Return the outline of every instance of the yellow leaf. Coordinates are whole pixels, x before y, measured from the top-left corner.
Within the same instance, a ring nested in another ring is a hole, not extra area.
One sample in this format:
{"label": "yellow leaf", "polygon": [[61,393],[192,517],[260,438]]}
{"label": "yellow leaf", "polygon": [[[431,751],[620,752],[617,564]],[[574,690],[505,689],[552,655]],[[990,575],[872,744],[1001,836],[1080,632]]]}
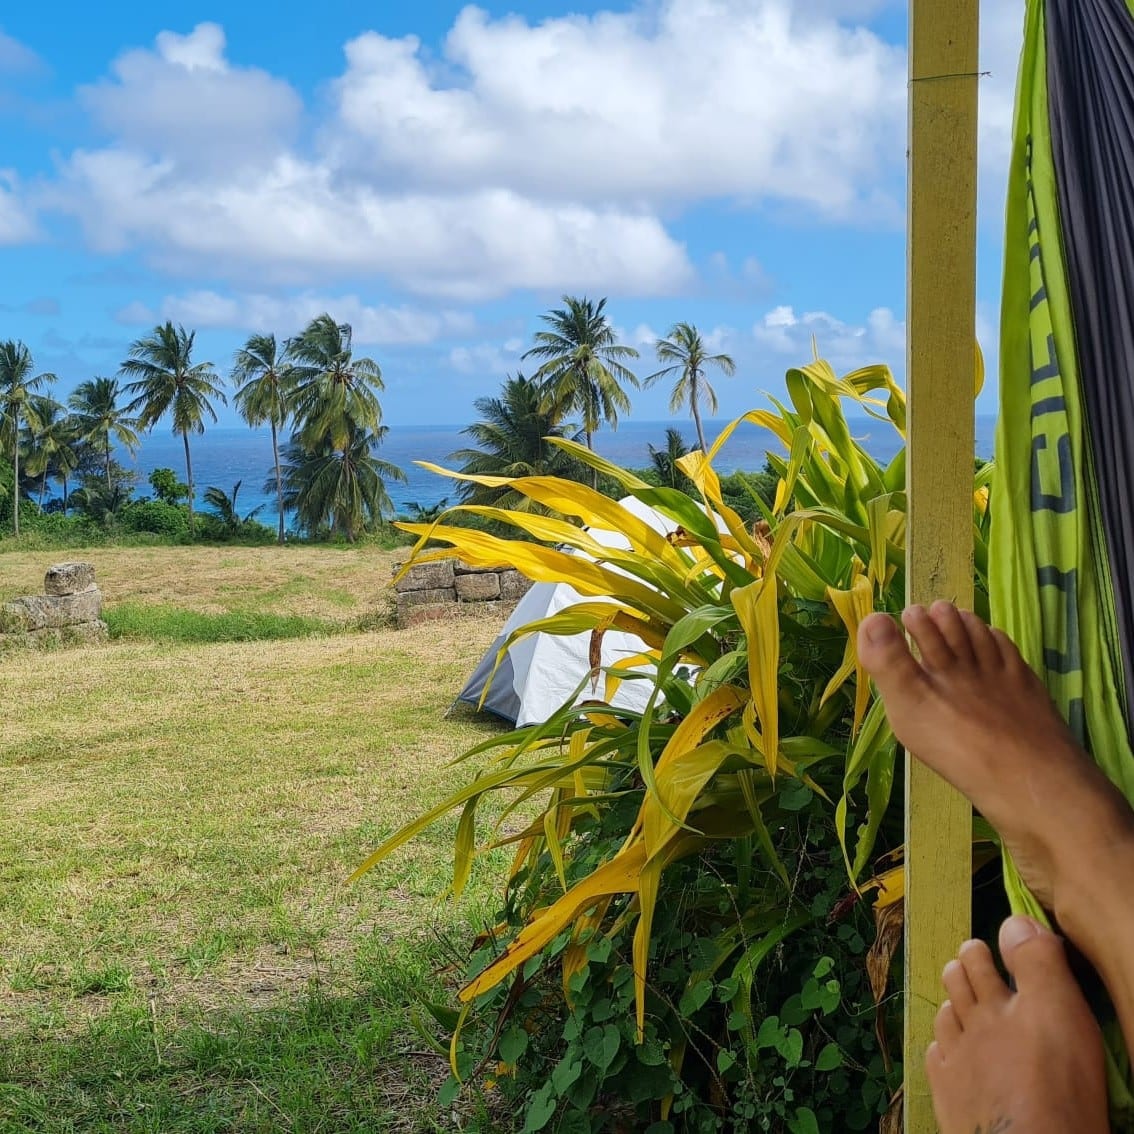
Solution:
{"label": "yellow leaf", "polygon": [[743,519],[724,502],[719,479],[709,460],[701,451],[695,450],[678,459],[677,465],[693,482],[697,489],[713,507],[723,520],[736,545],[741,549],[750,563],[763,565],[763,549],[752,538]]}
{"label": "yellow leaf", "polygon": [[433,538],[453,544],[453,548],[428,551],[416,556],[417,564],[453,558],[455,553],[472,566],[501,568],[513,567],[532,580],[540,582],[567,582],[584,596],[607,597],[631,605],[639,611],[656,613],[666,620],[675,621],[685,613],[685,607],[646,584],[580,556],[537,544],[500,538],[468,528],[419,524],[398,524],[402,529],[425,538]]}
{"label": "yellow leaf", "polygon": [[540,951],[565,928],[600,899],[616,894],[636,892],[638,878],[646,860],[644,841],[636,840],[576,885],[552,905],[533,917],[502,955],[463,988],[459,995],[462,1002],[468,1004],[480,994],[493,988]]}
{"label": "yellow leaf", "polygon": [[780,653],[778,596],[776,574],[770,573],[751,585],[733,590],[731,599],[747,639],[749,679],[751,699],[760,722],[764,743],[764,757],[769,773],[776,776],[779,741],[778,676]]}
{"label": "yellow leaf", "polygon": [[668,841],[681,833],[682,829],[674,825],[674,820],[683,823],[704,787],[734,750],[733,746],[721,741],[709,741],[690,749],[674,746],[672,738],[655,770],[656,796],[647,794],[642,803],[640,819],[649,860],[655,858]]}
{"label": "yellow leaf", "polygon": [[853,672],[856,678],[856,696],[852,736],[856,735],[869,706],[870,696],[869,677],[858,659],[856,644],[859,624],[874,610],[873,588],[869,579],[864,575],[858,573],[853,580],[851,589],[846,591],[828,587],[826,595],[846,628],[848,636],[843,663],[839,671],[828,685],[823,695],[823,703]]}

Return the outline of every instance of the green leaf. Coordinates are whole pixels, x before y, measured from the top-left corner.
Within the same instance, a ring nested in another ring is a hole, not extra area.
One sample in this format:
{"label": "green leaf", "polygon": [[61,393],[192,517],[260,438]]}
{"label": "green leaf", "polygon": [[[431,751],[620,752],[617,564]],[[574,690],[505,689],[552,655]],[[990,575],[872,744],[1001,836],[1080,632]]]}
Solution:
{"label": "green leaf", "polygon": [[604,1071],[610,1066],[617,1054],[621,1043],[620,1033],[614,1025],[608,1024],[603,1027],[595,1026],[588,1030],[583,1039],[583,1050],[587,1057],[600,1071]]}
{"label": "green leaf", "polygon": [[443,1107],[447,1107],[453,1103],[459,1095],[462,1084],[450,1074],[438,1092],[438,1104]]}
{"label": "green leaf", "polygon": [[557,1134],[591,1134],[592,1126],[590,1119],[585,1112],[578,1110],[570,1110],[563,1115],[556,1129]]}
{"label": "green leaf", "polygon": [[524,1053],[528,1046],[529,1038],[527,1032],[521,1027],[514,1025],[506,1030],[501,1037],[498,1048],[498,1053],[501,1060],[507,1064],[514,1065]]}
{"label": "green leaf", "polygon": [[781,1054],[789,1067],[798,1067],[802,1059],[804,1043],[801,1032],[795,1028],[791,1028],[788,1033],[786,1039],[780,1049]]}
{"label": "green leaf", "polygon": [[534,1134],[544,1128],[555,1113],[557,1103],[551,1083],[545,1083],[532,1096],[529,1102],[522,1134]]}
{"label": "green leaf", "polygon": [[770,1047],[777,1047],[782,1041],[785,1035],[784,1029],[781,1028],[778,1016],[771,1016],[765,1018],[762,1022],[756,1037],[756,1043],[759,1048]]}
{"label": "green leaf", "polygon": [[583,1066],[581,1061],[569,1055],[563,1058],[552,1071],[551,1082],[557,1094],[562,1095],[577,1081],[582,1072]]}
{"label": "green leaf", "polygon": [[816,1070],[822,1072],[831,1071],[841,1066],[843,1062],[843,1053],[838,1044],[832,1042],[827,1044],[820,1052],[815,1063]]}
{"label": "green leaf", "polygon": [[666,637],[662,658],[669,660],[678,656],[685,649],[694,643],[708,631],[721,622],[731,619],[735,622],[735,613],[730,606],[723,606],[706,605],[692,611],[674,623]]}
{"label": "green leaf", "polygon": [[708,980],[702,980],[685,991],[679,1002],[679,1011],[682,1016],[687,1018],[693,1015],[708,1001],[712,994],[712,982]]}
{"label": "green leaf", "polygon": [[789,1129],[792,1134],[820,1134],[818,1123],[815,1113],[808,1107],[801,1107],[796,1112],[794,1116],[789,1122]]}
{"label": "green leaf", "polygon": [[719,1073],[724,1074],[736,1064],[736,1057],[733,1052],[724,1048],[720,1048],[717,1054],[717,1069]]}

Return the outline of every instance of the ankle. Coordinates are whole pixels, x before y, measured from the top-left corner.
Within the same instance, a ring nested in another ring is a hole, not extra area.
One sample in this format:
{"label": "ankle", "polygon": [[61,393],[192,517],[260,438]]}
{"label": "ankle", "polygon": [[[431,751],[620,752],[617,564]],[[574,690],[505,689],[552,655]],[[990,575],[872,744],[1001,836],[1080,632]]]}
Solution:
{"label": "ankle", "polygon": [[1129,932],[1134,933],[1134,912],[1128,898],[1130,882],[1134,875],[1134,813],[1117,794],[1083,828],[1087,836],[1079,835],[1074,848],[1063,847],[1054,859],[1058,865],[1053,884],[1054,913],[1061,929],[1101,971],[1106,966],[1111,951],[1121,938],[1123,955],[1129,956],[1133,941],[1121,927],[1129,926]]}

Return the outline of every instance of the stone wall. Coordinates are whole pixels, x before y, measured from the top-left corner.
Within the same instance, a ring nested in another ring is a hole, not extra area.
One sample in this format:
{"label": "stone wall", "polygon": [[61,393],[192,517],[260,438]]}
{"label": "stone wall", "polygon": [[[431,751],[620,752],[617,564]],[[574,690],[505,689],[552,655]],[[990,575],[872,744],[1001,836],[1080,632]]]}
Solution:
{"label": "stone wall", "polygon": [[102,595],[95,582],[93,565],[84,563],[60,563],[49,568],[45,577],[45,594],[25,596],[0,604],[0,650],[10,646],[43,646],[105,640],[108,634],[107,625],[102,619]]}
{"label": "stone wall", "polygon": [[[423,622],[473,612],[508,612],[531,586],[531,581],[512,568],[484,569],[471,567],[458,560],[443,560],[414,566],[395,582],[398,628],[403,629]],[[402,564],[395,564],[395,575],[401,570]]]}

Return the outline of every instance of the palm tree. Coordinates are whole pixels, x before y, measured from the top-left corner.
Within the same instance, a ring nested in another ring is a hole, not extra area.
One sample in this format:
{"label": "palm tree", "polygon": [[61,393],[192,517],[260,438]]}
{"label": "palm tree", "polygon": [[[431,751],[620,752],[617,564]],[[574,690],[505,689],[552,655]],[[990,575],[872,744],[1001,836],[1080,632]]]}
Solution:
{"label": "palm tree", "polygon": [[29,439],[27,469],[30,474],[41,478],[39,504],[42,509],[48,481],[56,477],[63,483],[63,510],[66,514],[68,502],[68,485],[70,477],[81,464],[81,455],[78,444],[80,440],[74,417],[66,413],[64,406],[48,396],[33,396],[30,404],[31,412],[37,422],[36,429],[28,429]]}
{"label": "palm tree", "polygon": [[544,359],[533,377],[543,384],[547,407],[558,419],[576,411],[580,414],[587,447],[593,449],[593,435],[604,421],[616,429],[619,413],[630,411],[631,402],[622,385],[639,386],[639,380],[623,361],[639,357],[636,349],[616,343],[614,331],[604,312],[606,298],[597,302],[564,295],[561,299],[565,305],[540,317],[550,329],[537,332],[534,337],[535,345],[522,356]]}
{"label": "palm tree", "polygon": [[217,486],[210,486],[206,488],[203,499],[206,504],[213,508],[222,525],[228,534],[236,534],[246,524],[253,520],[265,505],[261,504],[241,518],[237,509],[237,499],[242,480],[237,480],[230,496]]}
{"label": "palm tree", "polygon": [[356,442],[356,433],[377,430],[382,412],[375,392],[384,389],[380,367],[371,358],[353,358],[352,329],[348,323],[339,324],[326,312],[310,322],[305,330],[287,343],[287,354],[293,363],[293,387],[292,408],[302,442],[312,452],[320,450],[327,441],[335,449],[344,450]]}
{"label": "palm tree", "polygon": [[666,448],[658,449],[651,444],[647,444],[652,468],[658,477],[661,485],[686,491],[691,487],[691,482],[678,466],[677,461],[690,452],[677,428],[670,427],[666,428]]}
{"label": "palm tree", "polygon": [[164,325],[155,327],[151,335],[132,343],[127,360],[121,364],[121,373],[136,378],[124,388],[134,398],[127,408],[128,413],[138,412],[138,427],[149,432],[167,412],[171,415],[174,434],[181,436],[184,446],[188,490],[189,530],[193,530],[194,485],[188,433],[202,434],[205,429],[204,420],[207,415],[215,423],[218,417],[209,399],[216,398],[227,404],[212,363],[205,362],[194,365],[191,358],[195,334],[167,321]]}
{"label": "palm tree", "polygon": [[38,426],[33,400],[34,394],[46,384],[56,380],[56,375],[49,373],[33,374],[34,364],[28,347],[22,342],[8,340],[0,344],[0,447],[11,455],[14,475],[13,510],[13,534],[19,537],[19,512],[20,482],[19,458],[21,424],[26,423],[34,431]]}
{"label": "palm tree", "polygon": [[116,378],[96,377],[80,384],[69,397],[68,404],[76,416],[81,438],[98,447],[103,454],[107,489],[112,488],[112,441],[120,444],[133,456],[140,446],[140,439],[136,431],[137,421],[118,405],[119,384]]}
{"label": "palm tree", "polygon": [[701,452],[708,452],[700,414],[699,402],[703,397],[711,413],[717,412],[718,404],[715,392],[705,377],[706,367],[716,367],[729,377],[735,373],[735,361],[727,354],[708,355],[701,333],[691,323],[679,322],[672,327],[667,338],[658,341],[655,348],[658,360],[671,364],[644,379],[647,386],[663,378],[678,376],[670,398],[669,409],[674,413],[688,403],[694,420]]}
{"label": "palm tree", "polygon": [[394,509],[384,484],[387,479],[406,481],[404,471],[375,457],[373,451],[384,439],[388,428],[380,426],[373,430],[355,428],[341,447],[327,439],[315,450],[296,435],[284,451],[285,503],[295,509],[300,526],[314,535],[325,523],[349,542],[354,542],[365,527]]}
{"label": "palm tree", "polygon": [[[582,471],[581,465],[562,450],[548,441],[548,437],[566,437],[571,427],[563,424],[546,406],[541,384],[520,374],[505,378],[499,397],[482,397],[473,404],[482,419],[463,430],[479,447],[462,449],[450,454],[450,460],[463,462],[459,471],[467,475],[518,476],[557,476],[577,479]],[[492,506],[522,511],[544,511],[541,507],[519,492],[508,487],[491,487],[464,481],[458,493],[463,503]]]}
{"label": "palm tree", "polygon": [[278,513],[278,541],[281,545],[285,539],[285,522],[282,474],[279,455],[278,434],[291,416],[291,398],[296,376],[286,351],[280,351],[274,334],[253,334],[236,354],[232,376],[236,389],[235,405],[246,422],[254,428],[266,423],[270,424]]}

